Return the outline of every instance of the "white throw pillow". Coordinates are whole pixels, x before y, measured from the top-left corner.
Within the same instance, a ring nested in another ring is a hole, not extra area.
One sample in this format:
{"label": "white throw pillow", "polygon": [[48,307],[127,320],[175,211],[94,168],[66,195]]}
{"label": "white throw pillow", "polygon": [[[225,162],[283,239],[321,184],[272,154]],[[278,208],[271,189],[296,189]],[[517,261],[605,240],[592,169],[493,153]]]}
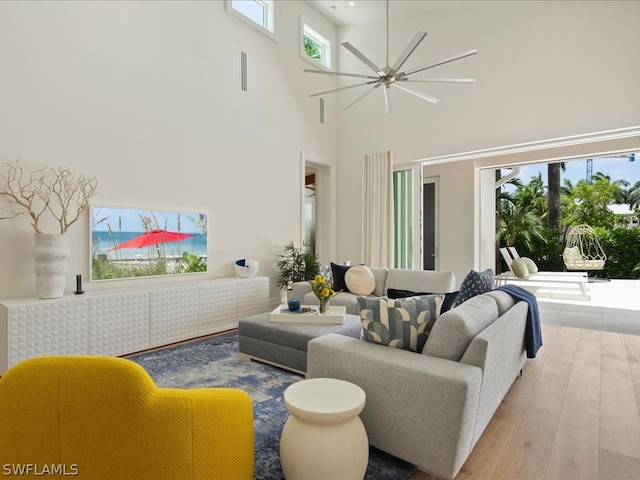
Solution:
{"label": "white throw pillow", "polygon": [[362,265],[360,266],[353,266],[345,273],[345,283],[350,292],[356,295],[370,295],[375,289],[375,278],[372,272],[368,267]]}

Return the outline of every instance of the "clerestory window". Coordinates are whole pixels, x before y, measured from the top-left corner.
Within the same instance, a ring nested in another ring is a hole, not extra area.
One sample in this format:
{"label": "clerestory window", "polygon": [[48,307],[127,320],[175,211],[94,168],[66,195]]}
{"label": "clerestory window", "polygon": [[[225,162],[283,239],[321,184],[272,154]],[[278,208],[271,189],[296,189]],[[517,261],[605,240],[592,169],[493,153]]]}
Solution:
{"label": "clerestory window", "polygon": [[322,34],[315,28],[302,18],[301,21],[301,31],[302,35],[301,44],[301,54],[304,58],[312,60],[312,62],[316,62],[325,68],[330,69],[331,67],[331,43],[326,36]]}
{"label": "clerestory window", "polygon": [[227,0],[227,10],[236,16],[276,40],[275,21],[275,9],[274,0]]}

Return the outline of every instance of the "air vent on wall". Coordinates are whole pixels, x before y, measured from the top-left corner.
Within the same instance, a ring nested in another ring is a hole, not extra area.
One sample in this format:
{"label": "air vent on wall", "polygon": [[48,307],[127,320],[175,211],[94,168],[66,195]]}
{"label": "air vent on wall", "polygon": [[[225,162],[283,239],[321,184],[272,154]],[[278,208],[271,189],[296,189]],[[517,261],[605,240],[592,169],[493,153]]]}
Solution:
{"label": "air vent on wall", "polygon": [[246,52],[241,52],[241,87],[242,91],[246,92],[248,91],[247,70],[247,56]]}

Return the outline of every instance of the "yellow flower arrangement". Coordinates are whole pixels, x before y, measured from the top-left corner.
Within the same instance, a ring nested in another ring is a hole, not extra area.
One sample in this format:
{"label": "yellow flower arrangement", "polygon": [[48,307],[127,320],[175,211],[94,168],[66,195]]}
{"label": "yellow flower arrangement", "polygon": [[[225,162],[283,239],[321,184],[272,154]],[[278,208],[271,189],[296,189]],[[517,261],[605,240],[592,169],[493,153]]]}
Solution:
{"label": "yellow flower arrangement", "polygon": [[320,303],[320,314],[325,313],[327,309],[329,300],[339,293],[333,290],[331,283],[327,281],[325,277],[321,275],[317,275],[313,280],[309,282],[312,288],[313,292],[318,299]]}

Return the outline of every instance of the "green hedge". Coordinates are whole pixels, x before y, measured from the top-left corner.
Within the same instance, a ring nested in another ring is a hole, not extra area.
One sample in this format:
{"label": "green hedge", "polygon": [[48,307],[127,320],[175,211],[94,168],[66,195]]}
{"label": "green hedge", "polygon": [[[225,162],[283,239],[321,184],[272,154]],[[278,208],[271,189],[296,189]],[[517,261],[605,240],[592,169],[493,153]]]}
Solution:
{"label": "green hedge", "polygon": [[599,241],[607,257],[604,271],[599,276],[615,279],[624,279],[639,278],[639,271],[632,271],[640,262],[640,228],[617,228],[610,230],[600,228],[596,229]]}
{"label": "green hedge", "polygon": [[[633,271],[640,263],[640,228],[615,228],[610,230],[602,228],[596,228],[598,239],[607,257],[604,271],[590,272],[590,276],[617,279],[629,279],[640,278],[640,269]],[[555,230],[544,229],[543,235],[547,243],[540,240],[532,239],[530,248],[523,244],[515,246],[521,256],[533,259],[541,271],[561,271],[565,269],[562,257],[564,242]],[[500,255],[501,272],[508,270]]]}

